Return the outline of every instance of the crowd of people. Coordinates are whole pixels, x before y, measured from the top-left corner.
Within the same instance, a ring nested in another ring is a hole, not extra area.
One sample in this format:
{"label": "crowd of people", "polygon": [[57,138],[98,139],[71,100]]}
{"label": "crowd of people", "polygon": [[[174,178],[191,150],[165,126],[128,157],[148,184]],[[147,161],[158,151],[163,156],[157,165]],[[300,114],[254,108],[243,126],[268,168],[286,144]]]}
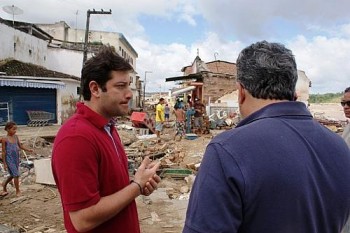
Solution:
{"label": "crowd of people", "polygon": [[155,121],[156,123],[155,128],[158,142],[161,142],[160,136],[164,126],[164,124],[169,126],[170,114],[172,113],[175,119],[175,129],[174,140],[181,140],[186,134],[193,133],[197,133],[201,134],[203,132],[204,122],[203,118],[206,112],[205,106],[199,98],[195,98],[193,104],[191,101],[191,96],[188,96],[187,102],[185,102],[181,99],[177,98],[172,111],[169,103],[166,103],[164,98],[160,98],[158,103],[156,106],[156,116]]}
{"label": "crowd of people", "polygon": [[[297,78],[297,65],[292,51],[281,44],[262,41],[253,44],[242,50],[237,59],[237,83],[239,111],[243,118],[235,128],[219,134],[208,144],[191,191],[183,233],[225,232],[230,233],[269,233],[273,232],[294,233],[348,233],[348,221],[350,209],[350,124],[344,129],[343,138],[315,121],[304,103],[295,101],[295,89]],[[145,157],[133,178],[129,177],[126,154],[116,129],[114,118],[128,114],[128,103],[132,96],[129,85],[132,66],[107,45],[85,63],[82,70],[82,95],[85,101],[78,103],[76,112],[60,129],[55,140],[52,155],[52,166],[53,174],[61,199],[64,223],[68,233],[83,232],[120,232],[139,233],[140,229],[135,198],[141,195],[150,196],[157,188],[161,178],[156,173],[160,163]],[[194,128],[202,128],[205,107],[199,98],[195,98],[193,103],[178,100],[174,107],[176,129],[175,138],[191,131],[193,118]],[[2,159],[11,176],[3,184],[3,196],[7,193],[6,186],[13,178],[16,188],[16,193],[20,194],[18,187],[18,149],[30,151],[19,143],[15,124],[10,124],[5,127],[8,135],[2,139]],[[170,108],[161,97],[156,109],[156,130],[159,142],[164,123],[170,119]],[[346,88],[341,103],[346,117],[350,119],[350,88]]]}

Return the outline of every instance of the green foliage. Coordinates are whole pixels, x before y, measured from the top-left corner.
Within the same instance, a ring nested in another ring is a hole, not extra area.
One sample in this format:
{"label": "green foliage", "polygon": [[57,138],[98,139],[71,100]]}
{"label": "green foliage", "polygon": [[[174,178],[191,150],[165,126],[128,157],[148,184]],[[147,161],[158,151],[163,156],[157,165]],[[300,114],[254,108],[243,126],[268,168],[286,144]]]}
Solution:
{"label": "green foliage", "polygon": [[341,98],[343,95],[343,93],[341,92],[339,93],[335,93],[317,94],[310,94],[309,99],[309,103],[336,103],[340,102]]}

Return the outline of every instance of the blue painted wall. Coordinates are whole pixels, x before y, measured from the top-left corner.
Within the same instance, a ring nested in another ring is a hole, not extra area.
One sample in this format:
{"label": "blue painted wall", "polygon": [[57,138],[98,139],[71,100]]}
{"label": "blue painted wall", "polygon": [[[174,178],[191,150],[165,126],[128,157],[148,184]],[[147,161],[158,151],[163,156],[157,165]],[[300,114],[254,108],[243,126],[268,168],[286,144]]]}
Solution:
{"label": "blue painted wall", "polygon": [[[6,87],[2,86],[4,87],[0,87],[0,102],[9,102],[10,120],[15,121],[19,125],[26,125],[29,119],[26,110],[38,110],[50,112],[55,114],[55,120],[50,123],[57,123],[56,102],[56,89],[32,88],[10,87]],[[0,114],[4,114],[5,111],[1,111]]]}

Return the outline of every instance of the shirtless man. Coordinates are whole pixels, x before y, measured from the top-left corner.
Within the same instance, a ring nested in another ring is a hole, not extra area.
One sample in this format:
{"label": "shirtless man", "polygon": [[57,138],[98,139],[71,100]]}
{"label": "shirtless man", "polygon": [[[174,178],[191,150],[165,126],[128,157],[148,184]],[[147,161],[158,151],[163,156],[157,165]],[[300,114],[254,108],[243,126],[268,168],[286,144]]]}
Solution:
{"label": "shirtless man", "polygon": [[174,141],[176,138],[176,136],[180,135],[180,141],[182,138],[184,134],[185,136],[185,112],[182,107],[180,107],[176,105],[174,108],[175,108],[174,112],[176,119],[176,133],[174,137]]}

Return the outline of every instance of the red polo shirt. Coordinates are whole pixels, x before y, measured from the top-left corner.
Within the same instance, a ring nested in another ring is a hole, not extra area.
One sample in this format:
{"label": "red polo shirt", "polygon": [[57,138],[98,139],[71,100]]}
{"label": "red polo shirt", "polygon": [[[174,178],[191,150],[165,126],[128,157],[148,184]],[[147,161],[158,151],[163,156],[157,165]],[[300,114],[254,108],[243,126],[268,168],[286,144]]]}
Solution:
{"label": "red polo shirt", "polygon": [[[117,149],[117,151],[110,136],[109,136],[103,127],[109,122],[105,118],[93,111],[82,103],[78,103],[76,112],[60,129],[55,139],[52,158],[52,167],[55,180],[60,193],[63,207],[65,227],[68,233],[77,232],[74,228],[70,219],[68,212],[79,210],[89,207],[97,203],[101,197],[109,195],[119,191],[129,184],[129,177],[127,167],[127,158],[118,134],[116,130],[113,130],[113,136]],[[119,232],[140,233],[137,211],[135,201],[134,201],[114,217],[99,226],[90,232],[102,232],[106,233],[111,232]]]}

